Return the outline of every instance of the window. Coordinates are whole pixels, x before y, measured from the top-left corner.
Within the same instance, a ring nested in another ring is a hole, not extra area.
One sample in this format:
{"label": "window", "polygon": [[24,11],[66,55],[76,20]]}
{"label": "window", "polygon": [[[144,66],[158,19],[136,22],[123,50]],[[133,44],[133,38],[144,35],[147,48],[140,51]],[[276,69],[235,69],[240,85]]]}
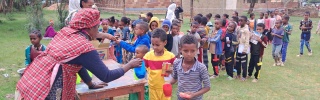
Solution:
{"label": "window", "polygon": [[258,3],[258,0],[247,0],[247,3],[249,3],[253,2]]}
{"label": "window", "polygon": [[266,0],[260,0],[260,3],[266,3]]}

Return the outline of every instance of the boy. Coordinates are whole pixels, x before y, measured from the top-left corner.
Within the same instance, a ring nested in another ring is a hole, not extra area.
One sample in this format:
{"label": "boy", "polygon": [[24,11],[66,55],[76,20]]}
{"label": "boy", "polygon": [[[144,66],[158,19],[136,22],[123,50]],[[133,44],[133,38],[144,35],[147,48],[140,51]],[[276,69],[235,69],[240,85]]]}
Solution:
{"label": "boy", "polygon": [[283,42],[282,37],[283,39],[284,34],[284,30],[282,26],[280,25],[282,25],[282,21],[281,20],[277,20],[275,24],[275,28],[272,30],[271,35],[273,36],[272,45],[272,55],[274,59],[275,62],[273,66],[277,66],[281,65],[280,56],[281,56],[280,54]]}
{"label": "boy", "polygon": [[162,29],[156,28],[153,32],[152,38],[151,38],[153,50],[149,51],[143,58],[146,66],[148,75],[147,75],[149,87],[149,94],[150,100],[170,100],[170,98],[165,97],[164,93],[163,92],[163,86],[165,82],[165,80],[163,76],[161,76],[162,72],[162,64],[165,63],[169,63],[173,64],[173,63],[175,59],[175,55],[164,48],[167,42],[167,37],[166,32]]}
{"label": "boy", "polygon": [[230,22],[227,28],[227,33],[225,37],[222,41],[224,41],[225,42],[224,47],[226,62],[225,61],[226,70],[228,77],[227,79],[229,80],[233,80],[233,72],[234,58],[234,54],[235,50],[234,46],[232,42],[235,39],[233,38],[237,38],[235,34],[234,36],[235,30],[236,32],[236,27],[237,23],[232,21],[233,22]]}
{"label": "boy", "polygon": [[308,55],[311,56],[312,54],[312,50],[309,43],[311,41],[309,41],[311,36],[311,32],[312,28],[313,28],[311,19],[309,19],[310,14],[311,13],[307,11],[306,13],[305,11],[304,18],[305,19],[300,22],[300,30],[302,31],[301,35],[300,48],[300,54],[296,56],[298,56],[299,57],[303,55],[303,45],[305,44],[309,52]]}
{"label": "boy", "polygon": [[265,28],[264,24],[260,23],[258,25],[257,23],[257,28],[255,32],[253,34],[251,38],[252,40],[252,42],[250,42],[251,48],[250,46],[251,51],[251,55],[249,64],[248,73],[248,77],[246,78],[250,78],[252,75],[254,69],[255,67],[256,71],[254,75],[255,77],[256,78],[251,81],[254,82],[258,82],[258,78],[260,77],[260,71],[262,63],[262,59],[264,51],[264,47],[265,49],[267,45],[267,38],[263,33]]}
{"label": "boy", "polygon": [[227,27],[227,26],[229,22],[229,18],[228,20],[229,16],[228,14],[223,14],[223,18],[222,19],[226,21],[225,24],[226,22],[225,26],[221,26],[223,27]]}
{"label": "boy", "polygon": [[236,58],[236,64],[237,74],[237,78],[241,79],[240,78],[241,70],[242,68],[242,76],[241,80],[244,81],[246,80],[247,72],[247,63],[248,57],[247,57],[250,50],[250,46],[249,41],[251,33],[249,30],[247,23],[247,17],[245,16],[240,16],[239,23],[240,23],[240,27],[238,31],[239,39],[239,43],[238,52]]}
{"label": "boy", "polygon": [[[136,58],[138,58],[143,59],[144,55],[149,51],[149,48],[145,45],[141,45],[137,46],[135,50],[136,50],[135,57]],[[144,90],[145,88],[144,100],[149,100],[148,84],[146,84]],[[138,93],[131,93],[133,94],[129,94],[129,100],[138,100]],[[139,81],[145,81],[146,78],[143,79]],[[140,66],[143,67],[147,67],[145,66]],[[144,63],[146,62],[141,62]]]}
{"label": "boy", "polygon": [[[198,43],[197,39],[193,36],[189,35],[186,35],[181,38],[180,43],[181,43],[179,47],[180,47],[183,57],[182,59],[178,59],[174,61],[173,66],[173,78],[170,83],[174,85],[177,81],[178,83],[178,89],[177,93],[178,100],[192,99],[193,100],[202,100],[202,98],[203,94],[204,94],[210,90],[210,86],[211,86],[209,78],[208,71],[206,70],[206,66],[200,62],[196,60],[194,56],[196,55],[197,48]],[[180,97],[179,93],[185,93],[191,97],[189,98]]]}
{"label": "boy", "polygon": [[147,17],[145,18],[149,21],[146,22],[150,22],[152,17],[153,17],[153,14],[150,12],[149,11],[146,15]]}
{"label": "boy", "polygon": [[289,35],[291,35],[292,29],[292,28],[291,24],[288,23],[290,18],[288,15],[285,15],[282,20],[283,24],[283,26],[282,24],[284,30],[285,30],[283,38],[282,53],[282,61],[281,66],[284,66],[284,64],[286,61],[286,57],[287,51],[289,40]]}
{"label": "boy", "polygon": [[209,30],[206,26],[207,22],[208,21],[206,17],[201,17],[201,21],[199,29],[197,30],[197,34],[198,32],[201,38],[200,46],[199,50],[200,54],[198,58],[202,58],[200,59],[199,60],[199,61],[204,63],[207,67],[208,65],[208,58],[207,54],[208,46],[207,38],[206,38],[208,35]]}
{"label": "boy", "polygon": [[209,47],[209,51],[211,54],[211,61],[214,73],[210,78],[215,78],[219,76],[219,66],[218,68],[219,62],[219,57],[222,53],[222,49],[221,38],[220,38],[222,34],[221,25],[222,27],[222,21],[220,18],[219,20],[215,20],[215,29],[211,35],[209,35],[209,43],[210,41]]}
{"label": "boy", "polygon": [[174,23],[171,28],[171,33],[173,37],[173,43],[171,52],[175,55],[176,58],[180,58],[179,47],[180,38],[179,35],[178,31],[179,27],[177,23]]}
{"label": "boy", "polygon": [[[198,47],[196,48],[200,48],[200,44],[201,38],[199,34],[198,35],[197,31],[199,27],[199,23],[195,21],[193,23],[192,21],[191,28],[191,29],[189,33],[186,34],[188,35],[192,35],[196,37],[198,41],[198,46],[197,44]],[[197,53],[198,54],[194,56],[199,60],[199,58],[198,58],[200,54],[200,52],[198,51],[196,51]]]}
{"label": "boy", "polygon": [[168,21],[167,19],[163,21],[162,25],[162,29],[164,29],[167,35],[167,45],[166,43],[165,48],[169,51],[171,51],[173,46],[172,47],[173,43],[173,39],[172,34],[170,34],[171,23],[169,19]]}
{"label": "boy", "polygon": [[150,48],[150,43],[151,45],[150,38],[148,35],[149,34],[145,34],[149,31],[148,24],[149,23],[143,22],[138,22],[134,28],[134,32],[136,36],[137,35],[138,38],[137,39],[133,45],[131,45],[120,39],[119,38],[116,42],[115,40],[116,44],[118,44],[123,48],[129,52],[134,53],[135,53],[135,49],[137,46],[142,44],[148,46],[146,47]]}

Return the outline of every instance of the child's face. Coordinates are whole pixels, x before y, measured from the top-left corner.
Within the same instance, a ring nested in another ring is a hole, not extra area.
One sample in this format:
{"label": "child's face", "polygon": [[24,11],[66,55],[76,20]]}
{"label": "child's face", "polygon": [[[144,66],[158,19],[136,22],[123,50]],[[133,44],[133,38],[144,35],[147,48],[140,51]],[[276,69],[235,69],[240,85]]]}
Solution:
{"label": "child's face", "polygon": [[169,27],[167,25],[163,25],[162,27],[167,33],[169,31]]}
{"label": "child's face", "polygon": [[270,15],[272,17],[274,17],[274,12],[271,12]]}
{"label": "child's face", "polygon": [[239,20],[239,24],[242,26],[244,26],[247,22],[244,18],[240,18]]}
{"label": "child's face", "polygon": [[235,24],[233,23],[229,23],[229,25],[227,27],[228,32],[231,32],[229,33],[234,32],[235,26]]}
{"label": "child's face", "polygon": [[120,23],[116,21],[114,24],[114,27],[118,28],[119,24],[117,23]]}
{"label": "child's face", "polygon": [[31,34],[29,35],[31,43],[34,45],[39,45],[41,40],[42,39],[38,37],[37,34]]}
{"label": "child's face", "polygon": [[180,48],[180,52],[181,52],[183,56],[185,61],[190,61],[194,60],[195,55],[196,55],[198,50],[196,44],[183,44]]}
{"label": "child's face", "polygon": [[135,57],[137,58],[141,58],[141,60],[144,56],[146,54],[141,51],[144,51],[140,48],[138,48],[136,49],[136,53]]}
{"label": "child's face", "polygon": [[120,21],[118,25],[120,26],[117,26],[121,29],[125,28],[124,27],[124,23]]}
{"label": "child's face", "polygon": [[279,15],[282,16],[283,16],[284,13],[283,12],[279,12]]}
{"label": "child's face", "polygon": [[215,29],[218,29],[216,30],[220,29],[222,24],[221,23],[219,20],[215,20],[215,24],[214,22],[215,26]]}
{"label": "child's face", "polygon": [[108,25],[107,22],[102,22],[101,25],[103,29],[103,30],[107,30],[108,29]]}
{"label": "child's face", "polygon": [[304,14],[304,19],[308,19],[309,18],[309,14]]}
{"label": "child's face", "polygon": [[152,23],[151,21],[151,30],[153,30],[157,28],[158,28],[158,26],[157,22],[153,21]]}
{"label": "child's face", "polygon": [[254,15],[249,18],[253,19],[255,18],[255,15]]}
{"label": "child's face", "polygon": [[139,36],[143,35],[144,33],[144,32],[139,24],[138,23],[134,29],[134,33]]}
{"label": "child's face", "polygon": [[223,16],[223,19],[226,19],[226,16]]}
{"label": "child's face", "polygon": [[267,18],[268,18],[269,14],[268,16],[268,13],[264,13],[264,17]]}
{"label": "child's face", "polygon": [[167,43],[166,39],[165,41],[161,41],[160,38],[153,38],[151,39],[152,47],[154,50],[154,51],[158,53],[163,52],[164,48]]}
{"label": "child's face", "polygon": [[178,30],[179,26],[174,26],[176,25],[172,26],[172,29],[171,30],[173,35],[177,35],[178,34]]}
{"label": "child's face", "polygon": [[282,23],[288,23],[288,20],[283,18],[282,21]]}
{"label": "child's face", "polygon": [[199,24],[195,24],[197,25],[192,25],[191,28],[191,32],[194,33],[196,32],[199,27]]}
{"label": "child's face", "polygon": [[263,27],[261,27],[257,26],[256,31],[259,33],[263,33],[264,30]]}
{"label": "child's face", "polygon": [[275,25],[278,29],[281,25],[281,22],[280,21],[276,21],[275,24]]}
{"label": "child's face", "polygon": [[279,11],[277,10],[275,10],[274,14],[275,12],[275,15],[278,15]]}
{"label": "child's face", "polygon": [[262,19],[264,17],[264,13],[260,13],[260,18]]}

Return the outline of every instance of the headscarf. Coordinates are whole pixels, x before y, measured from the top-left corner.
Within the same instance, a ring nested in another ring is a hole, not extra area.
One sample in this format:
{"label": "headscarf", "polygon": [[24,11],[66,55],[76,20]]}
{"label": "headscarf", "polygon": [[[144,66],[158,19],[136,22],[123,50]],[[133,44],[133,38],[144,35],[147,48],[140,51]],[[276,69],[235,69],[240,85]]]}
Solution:
{"label": "headscarf", "polygon": [[163,21],[162,26],[167,25],[169,28],[170,30],[171,26],[171,21],[167,19]]}
{"label": "headscarf", "polygon": [[83,8],[83,9],[78,11],[78,13],[76,13],[74,18],[70,21],[69,26],[70,28],[78,30],[88,28],[94,27],[94,26],[99,24],[100,22],[100,12],[98,10],[90,8]]}
{"label": "headscarf", "polygon": [[80,6],[81,0],[69,0],[69,14],[74,11],[82,9]]}
{"label": "headscarf", "polygon": [[170,20],[170,22],[173,22],[171,21],[177,17],[175,15],[174,12],[176,8],[176,4],[175,3],[171,3],[173,4],[169,5],[167,12],[166,19]]}

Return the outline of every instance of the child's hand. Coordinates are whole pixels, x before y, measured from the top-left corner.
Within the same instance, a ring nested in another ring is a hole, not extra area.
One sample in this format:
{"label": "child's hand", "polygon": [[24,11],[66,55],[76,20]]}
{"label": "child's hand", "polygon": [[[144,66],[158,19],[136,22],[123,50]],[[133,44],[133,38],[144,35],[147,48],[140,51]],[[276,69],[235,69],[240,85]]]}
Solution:
{"label": "child's hand", "polygon": [[112,36],[111,34],[107,34],[107,37],[106,38],[110,40],[115,41],[117,40],[116,37]]}
{"label": "child's hand", "polygon": [[273,36],[276,34],[272,33],[270,34]]}
{"label": "child's hand", "polygon": [[131,67],[129,68],[133,68],[141,66],[142,62],[142,59],[138,58],[134,59],[133,59],[128,62],[127,65]]}
{"label": "child's hand", "polygon": [[189,96],[185,99],[190,99],[194,97],[196,95],[192,92],[187,92],[185,93]]}

